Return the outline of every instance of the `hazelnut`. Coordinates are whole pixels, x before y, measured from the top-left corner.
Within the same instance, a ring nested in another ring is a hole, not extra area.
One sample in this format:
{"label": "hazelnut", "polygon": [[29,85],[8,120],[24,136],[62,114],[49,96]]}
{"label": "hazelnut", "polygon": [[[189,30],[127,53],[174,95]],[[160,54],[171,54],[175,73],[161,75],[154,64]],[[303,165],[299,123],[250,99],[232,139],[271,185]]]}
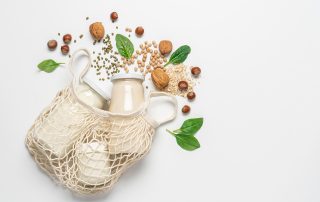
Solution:
{"label": "hazelnut", "polygon": [[162,40],[161,42],[160,40],[159,46],[159,50],[162,55],[166,55],[170,54],[170,53],[172,50],[172,42],[168,40]]}
{"label": "hazelnut", "polygon": [[188,83],[185,81],[180,81],[178,84],[178,88],[182,91],[184,91],[188,89]]}
{"label": "hazelnut", "polygon": [[191,72],[194,76],[198,76],[201,72],[201,69],[198,67],[192,67]]}
{"label": "hazelnut", "polygon": [[47,45],[50,50],[54,50],[57,46],[57,41],[55,40],[49,40],[47,43]]}
{"label": "hazelnut", "polygon": [[161,68],[157,68],[153,70],[151,74],[151,77],[154,84],[157,89],[162,90],[166,87],[168,86],[169,82],[169,77],[166,72],[162,69]]}
{"label": "hazelnut", "polygon": [[190,108],[191,110],[190,106],[186,105],[185,104],[182,108],[182,113],[186,113],[190,112]]}
{"label": "hazelnut", "polygon": [[64,54],[65,55],[69,53],[69,46],[67,45],[63,45],[62,47],[61,45],[61,50],[62,54]]}
{"label": "hazelnut", "polygon": [[105,30],[103,24],[100,22],[96,22],[92,24],[91,24],[89,28],[89,30],[93,38],[97,39],[95,40],[99,40],[103,39],[103,38],[105,34]]}
{"label": "hazelnut", "polygon": [[138,36],[142,36],[144,33],[144,28],[142,26],[138,26],[135,30],[136,35]]}
{"label": "hazelnut", "polygon": [[110,17],[113,22],[117,20],[118,19],[118,15],[117,12],[112,12],[110,15]]}
{"label": "hazelnut", "polygon": [[72,40],[72,36],[69,34],[65,34],[63,37],[63,39],[64,43],[69,44]]}
{"label": "hazelnut", "polygon": [[189,92],[187,93],[187,97],[189,100],[193,100],[196,96],[197,95],[193,92]]}

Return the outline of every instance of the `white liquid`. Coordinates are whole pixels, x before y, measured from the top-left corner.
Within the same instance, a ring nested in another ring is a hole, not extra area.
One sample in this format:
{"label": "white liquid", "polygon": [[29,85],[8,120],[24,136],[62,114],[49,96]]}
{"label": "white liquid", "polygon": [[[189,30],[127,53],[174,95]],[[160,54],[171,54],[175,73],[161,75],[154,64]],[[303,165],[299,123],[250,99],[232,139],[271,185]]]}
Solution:
{"label": "white liquid", "polygon": [[94,142],[90,143],[86,143],[81,145],[81,147],[77,148],[76,154],[78,163],[78,171],[77,175],[80,181],[86,184],[92,185],[96,185],[105,183],[111,176],[111,170],[107,153],[107,149],[106,145],[100,142]]}
{"label": "white liquid", "polygon": [[144,91],[142,83],[142,80],[136,79],[124,78],[126,79],[118,79],[113,81],[112,96],[112,97],[109,110],[112,112],[119,113],[129,113],[139,108],[144,101]]}
{"label": "white liquid", "polygon": [[[113,80],[113,85],[111,101],[109,111],[117,113],[129,113],[134,111],[138,109],[144,102],[144,89],[142,84],[143,80],[139,79],[129,78],[124,78],[120,79]],[[129,153],[143,153],[140,140],[139,134],[128,134],[131,132],[124,132],[127,130],[121,126],[123,125],[130,124],[128,122],[121,117],[113,117],[114,124],[110,136],[109,148],[110,154]]]}
{"label": "white liquid", "polygon": [[[75,131],[79,131],[79,128],[84,120],[85,113],[87,113],[86,109],[78,103],[71,103],[67,100],[63,100],[65,101],[59,105],[55,108],[51,112],[46,118],[42,124],[40,128],[36,128],[35,136],[38,141],[45,149],[51,150],[56,157],[61,158],[68,152],[71,143],[78,137],[79,133],[74,133]],[[78,96],[82,101],[91,106],[102,109],[106,107],[106,101],[92,89],[88,85],[83,83],[79,85],[79,86],[76,90]]]}

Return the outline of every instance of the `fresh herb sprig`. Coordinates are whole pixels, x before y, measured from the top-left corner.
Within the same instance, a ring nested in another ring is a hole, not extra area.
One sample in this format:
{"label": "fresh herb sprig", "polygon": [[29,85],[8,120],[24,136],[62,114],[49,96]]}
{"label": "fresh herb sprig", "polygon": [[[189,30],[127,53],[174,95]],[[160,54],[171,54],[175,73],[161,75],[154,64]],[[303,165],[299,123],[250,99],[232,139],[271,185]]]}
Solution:
{"label": "fresh herb sprig", "polygon": [[131,41],[126,37],[120,34],[117,34],[115,38],[116,42],[116,46],[120,55],[128,59],[130,59],[131,58],[134,51],[134,47]]}
{"label": "fresh herb sprig", "polygon": [[185,121],[179,129],[173,131],[167,130],[169,129],[165,130],[176,138],[176,140],[177,144],[182,148],[188,151],[192,151],[196,149],[200,148],[200,144],[198,140],[196,139],[195,134],[199,131],[203,124],[203,118],[193,118]]}
{"label": "fresh herb sprig", "polygon": [[165,67],[170,64],[174,64],[175,65],[183,63],[187,58],[190,52],[191,52],[191,48],[187,45],[182,45],[184,46],[179,47],[171,56],[169,60],[164,66]]}
{"label": "fresh herb sprig", "polygon": [[48,60],[45,60],[39,63],[37,67],[42,71],[49,73],[53,72],[59,65],[63,64],[65,63],[60,63],[55,61],[51,59],[46,59]]}

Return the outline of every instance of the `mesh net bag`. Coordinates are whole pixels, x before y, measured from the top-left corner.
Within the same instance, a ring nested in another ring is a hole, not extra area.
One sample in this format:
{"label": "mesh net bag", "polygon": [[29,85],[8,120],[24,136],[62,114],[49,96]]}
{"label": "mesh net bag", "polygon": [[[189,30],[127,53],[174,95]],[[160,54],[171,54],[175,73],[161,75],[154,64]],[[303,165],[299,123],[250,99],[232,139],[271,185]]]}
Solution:
{"label": "mesh net bag", "polygon": [[[88,70],[91,64],[88,64],[83,72],[77,76],[74,76],[73,82],[67,87],[58,93],[51,104],[41,113],[27,133],[26,141],[26,145],[31,155],[38,165],[53,179],[78,194],[92,194],[110,190],[117,181],[121,175],[126,169],[140,160],[149,152],[155,131],[158,126],[175,118],[176,114],[176,99],[172,96],[162,92],[151,92],[139,109],[129,114],[118,114],[92,107],[83,102],[77,95],[76,88],[81,82],[83,76]],[[168,114],[168,117],[162,121],[157,121],[150,117],[147,112],[150,99],[159,96],[167,96],[175,108],[172,114]],[[85,54],[90,54],[86,50]]]}

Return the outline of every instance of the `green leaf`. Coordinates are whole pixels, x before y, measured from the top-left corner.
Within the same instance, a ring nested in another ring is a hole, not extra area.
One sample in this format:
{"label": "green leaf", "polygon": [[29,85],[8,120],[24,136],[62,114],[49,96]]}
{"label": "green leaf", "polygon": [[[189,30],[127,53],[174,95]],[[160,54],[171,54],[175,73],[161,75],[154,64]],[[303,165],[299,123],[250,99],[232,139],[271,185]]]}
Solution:
{"label": "green leaf", "polygon": [[134,51],[134,47],[131,41],[126,37],[120,34],[117,34],[115,40],[116,38],[116,46],[120,55],[128,59],[130,59]]}
{"label": "green leaf", "polygon": [[166,131],[176,138],[177,144],[182,148],[186,150],[191,151],[196,149],[200,147],[200,143],[198,141],[194,136],[199,130],[202,127],[203,123],[203,118],[193,118],[191,119],[185,120],[182,125],[181,128],[173,131],[166,129]]}
{"label": "green leaf", "polygon": [[60,64],[65,64],[63,63],[58,63],[51,59],[46,59],[48,60],[45,60],[40,63],[39,63],[37,67],[42,71],[44,71],[48,73],[50,73],[54,71]]}
{"label": "green leaf", "polygon": [[188,151],[192,151],[196,149],[200,148],[200,144],[198,140],[193,136],[187,136],[180,134],[179,134],[175,136],[176,138],[177,144],[182,148]]}
{"label": "green leaf", "polygon": [[202,126],[203,124],[203,118],[192,118],[194,119],[189,119],[185,121],[184,122],[181,127],[181,128],[172,132],[177,133],[178,133],[186,135],[195,135],[195,133],[197,133]]}
{"label": "green leaf", "polygon": [[166,66],[171,63],[171,64],[175,64],[174,65],[183,63],[187,58],[187,57],[191,51],[191,49],[188,45],[184,45],[180,47],[171,55],[171,56],[169,60],[165,65]]}

